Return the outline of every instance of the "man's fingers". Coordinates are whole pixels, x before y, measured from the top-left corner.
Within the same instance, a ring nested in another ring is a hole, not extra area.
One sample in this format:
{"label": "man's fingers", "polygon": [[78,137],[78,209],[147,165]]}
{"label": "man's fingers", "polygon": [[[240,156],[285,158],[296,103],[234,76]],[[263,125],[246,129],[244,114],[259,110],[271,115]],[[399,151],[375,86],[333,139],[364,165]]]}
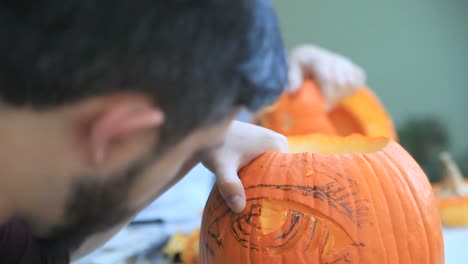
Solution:
{"label": "man's fingers", "polygon": [[219,189],[223,197],[233,211],[238,212],[242,211],[245,207],[246,201],[244,188],[236,172],[263,153],[272,151],[279,152],[288,152],[288,142],[285,136],[268,129],[243,122],[233,121],[226,137],[226,141],[222,148],[209,153],[209,155],[203,158],[203,164],[216,175]]}
{"label": "man's fingers", "polygon": [[237,213],[242,211],[245,208],[246,202],[245,190],[239,178],[235,169],[230,170],[222,172],[217,175],[217,182],[220,192],[227,203],[232,210]]}
{"label": "man's fingers", "polygon": [[286,152],[290,151],[289,150],[288,141],[286,137],[284,135],[271,131],[271,148],[266,151]]}

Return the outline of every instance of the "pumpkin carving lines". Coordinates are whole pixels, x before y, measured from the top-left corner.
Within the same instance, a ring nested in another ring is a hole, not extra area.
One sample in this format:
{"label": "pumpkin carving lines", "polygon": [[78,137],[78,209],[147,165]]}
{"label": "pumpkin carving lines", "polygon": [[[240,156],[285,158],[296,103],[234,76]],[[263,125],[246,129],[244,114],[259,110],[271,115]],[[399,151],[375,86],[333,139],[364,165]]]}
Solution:
{"label": "pumpkin carving lines", "polygon": [[[292,210],[288,211],[288,218],[280,229],[280,231],[268,236],[268,234],[262,234],[262,227],[259,219],[262,213],[262,208],[261,201],[267,200],[269,197],[257,197],[249,198],[247,202],[253,202],[245,213],[231,220],[231,231],[234,237],[242,247],[257,251],[265,250],[272,254],[277,254],[293,246],[300,236],[308,236],[308,242],[304,250],[311,248],[312,244],[323,245],[319,253],[326,257],[327,255],[324,249],[329,242],[329,238],[334,235],[330,231],[329,225],[335,225],[335,230],[337,229],[346,234],[345,229],[339,224],[314,209],[308,208],[309,214],[307,217],[303,212]],[[329,205],[336,209],[344,215],[351,218],[354,216],[362,216],[353,220],[359,229],[363,223],[367,223],[364,218],[367,214],[368,208],[365,204],[367,200],[357,200],[358,204],[364,204],[358,207],[354,211],[349,208],[348,203],[342,201],[348,199],[357,193],[345,194],[342,193],[348,189],[341,187],[333,187],[338,182],[334,182],[321,186],[308,186],[276,185],[260,184],[247,187],[246,192],[256,189],[262,188],[266,189],[300,193],[303,196],[311,196],[316,199],[328,201]],[[223,233],[230,230],[216,230],[217,223],[221,221],[226,217],[234,218],[234,214],[229,209],[217,218],[209,225],[208,232],[209,236],[215,240],[215,245],[222,248],[222,241]],[[347,235],[351,243],[348,245],[364,247],[365,243],[357,243]],[[215,250],[207,242],[204,246],[209,249],[210,254],[214,254]],[[317,225],[322,225],[320,234],[315,234]],[[263,241],[273,241],[266,245]],[[274,238],[265,239],[274,235]],[[263,246],[258,245],[259,240]],[[335,247],[335,251],[341,249]],[[257,240],[250,237],[257,237]]]}
{"label": "pumpkin carving lines", "polygon": [[[253,185],[246,188],[246,192],[253,191],[258,192],[258,188],[264,188],[269,190],[264,191],[265,193],[278,191],[295,192],[303,196],[310,196],[321,201],[325,201],[332,207],[355,223],[360,227],[365,223],[369,223],[366,218],[369,209],[368,207],[368,199],[358,199],[354,201],[355,207],[353,209],[350,200],[353,196],[357,196],[358,192],[349,190],[347,187],[339,187],[340,183],[336,181],[322,186],[307,186],[285,185],[263,184]],[[247,200],[264,199],[265,197],[248,198]],[[318,170],[317,173],[321,173]]]}
{"label": "pumpkin carving lines", "polygon": [[[258,251],[262,249],[268,251],[274,248],[281,248],[286,246],[290,241],[294,239],[303,223],[304,214],[297,212],[288,213],[288,218],[285,224],[286,230],[278,235],[272,234],[274,236],[273,243],[266,245],[262,247],[256,243],[257,241],[253,241],[248,238],[254,236],[258,237],[258,242],[264,243],[261,236],[265,236],[262,231],[260,224],[261,206],[260,204],[253,204],[247,213],[236,218],[232,225],[232,229],[234,236],[241,246]],[[265,235],[268,236],[272,235]]]}

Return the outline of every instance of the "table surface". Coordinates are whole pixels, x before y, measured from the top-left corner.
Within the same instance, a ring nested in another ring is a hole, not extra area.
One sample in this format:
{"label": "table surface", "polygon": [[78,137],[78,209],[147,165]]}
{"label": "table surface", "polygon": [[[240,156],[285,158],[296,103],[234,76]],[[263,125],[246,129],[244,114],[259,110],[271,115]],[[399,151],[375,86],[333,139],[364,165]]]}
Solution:
{"label": "table surface", "polygon": [[[150,263],[165,263],[162,254],[157,254],[168,239],[168,232],[160,225],[155,224],[153,225],[147,225],[140,227],[129,227],[123,230],[101,249],[89,256],[75,263],[76,264],[127,264],[129,259],[137,260],[139,256],[142,263],[148,263],[143,261],[151,260]],[[444,229],[446,264],[464,264],[468,263],[468,228],[462,229]]]}

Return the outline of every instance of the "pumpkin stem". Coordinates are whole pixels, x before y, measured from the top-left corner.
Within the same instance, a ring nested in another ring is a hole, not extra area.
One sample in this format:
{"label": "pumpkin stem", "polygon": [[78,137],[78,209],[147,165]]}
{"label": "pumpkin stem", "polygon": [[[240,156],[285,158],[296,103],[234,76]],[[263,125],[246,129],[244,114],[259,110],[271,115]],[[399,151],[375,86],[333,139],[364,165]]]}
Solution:
{"label": "pumpkin stem", "polygon": [[442,152],[439,156],[439,160],[441,161],[443,168],[443,173],[442,186],[438,194],[442,197],[457,196],[463,196],[468,195],[468,185],[464,184],[464,179],[461,173],[459,168],[451,156],[449,152]]}

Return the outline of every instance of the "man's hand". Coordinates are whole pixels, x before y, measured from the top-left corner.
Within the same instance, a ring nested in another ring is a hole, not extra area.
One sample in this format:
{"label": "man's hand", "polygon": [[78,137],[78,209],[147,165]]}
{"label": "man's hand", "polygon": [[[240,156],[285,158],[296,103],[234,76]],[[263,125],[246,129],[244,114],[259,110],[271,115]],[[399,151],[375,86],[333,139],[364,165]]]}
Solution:
{"label": "man's hand", "polygon": [[212,151],[203,159],[202,163],[216,175],[219,189],[224,198],[233,211],[239,212],[244,209],[246,202],[245,191],[237,173],[241,168],[265,152],[274,151],[284,152],[288,151],[288,146],[287,139],[283,136],[270,130],[250,124],[237,121],[233,121],[226,135],[225,143],[219,148]]}
{"label": "man's hand", "polygon": [[301,85],[304,78],[311,77],[315,79],[321,89],[325,99],[325,106],[327,110],[332,109],[342,98],[347,96],[364,85],[366,81],[365,71],[353,63],[350,59],[316,46],[308,45],[303,45],[293,50],[290,55],[289,77],[290,81],[288,92],[294,93]]}

